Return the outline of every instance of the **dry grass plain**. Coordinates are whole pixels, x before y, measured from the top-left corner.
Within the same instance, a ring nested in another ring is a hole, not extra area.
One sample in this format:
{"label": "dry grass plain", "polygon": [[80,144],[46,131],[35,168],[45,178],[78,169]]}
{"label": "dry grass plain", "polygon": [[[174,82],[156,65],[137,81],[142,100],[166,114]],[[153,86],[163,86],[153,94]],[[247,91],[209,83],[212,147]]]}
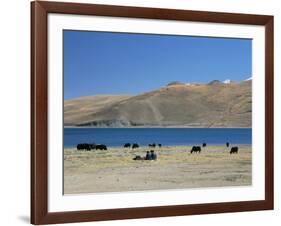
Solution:
{"label": "dry grass plain", "polygon": [[191,146],[165,146],[161,148],[154,148],[158,156],[158,161],[147,161],[143,160],[137,161],[132,160],[135,155],[139,155],[144,156],[148,148],[144,147],[135,150],[113,147],[110,148],[106,151],[78,151],[73,148],[64,150],[64,194],[90,193],[132,191],[172,189],[197,188],[203,187],[244,186],[251,185],[252,179],[252,155],[251,146],[247,145],[239,145],[239,154],[229,154],[230,149],[223,146],[208,146],[202,149],[201,154],[190,154]]}

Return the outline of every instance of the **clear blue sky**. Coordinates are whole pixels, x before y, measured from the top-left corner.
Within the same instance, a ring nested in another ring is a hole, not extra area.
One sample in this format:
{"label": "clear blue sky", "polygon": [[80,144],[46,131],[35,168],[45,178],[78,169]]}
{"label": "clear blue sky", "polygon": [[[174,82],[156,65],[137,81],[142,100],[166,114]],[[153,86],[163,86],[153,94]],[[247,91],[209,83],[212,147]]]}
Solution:
{"label": "clear blue sky", "polygon": [[76,31],[70,31],[66,30],[63,37],[64,41],[64,98],[69,99],[82,96],[109,94],[129,94],[133,95],[157,89],[173,81],[206,83],[215,79],[223,81],[227,79],[239,81],[246,79],[251,76],[252,70],[252,42],[248,39],[234,39],[180,36],[119,33]]}

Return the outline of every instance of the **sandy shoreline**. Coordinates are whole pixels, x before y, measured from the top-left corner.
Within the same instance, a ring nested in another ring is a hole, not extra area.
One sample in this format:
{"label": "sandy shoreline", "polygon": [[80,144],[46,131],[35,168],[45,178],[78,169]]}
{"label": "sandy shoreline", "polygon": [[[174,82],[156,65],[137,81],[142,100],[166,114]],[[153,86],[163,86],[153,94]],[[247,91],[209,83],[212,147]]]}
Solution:
{"label": "sandy shoreline", "polygon": [[239,145],[239,154],[229,155],[230,148],[223,146],[208,146],[202,149],[201,154],[190,154],[191,146],[164,146],[161,148],[154,148],[158,156],[158,161],[136,161],[132,160],[135,155],[139,155],[144,156],[147,150],[151,150],[147,147],[142,147],[138,149],[125,149],[121,147],[114,147],[110,148],[106,151],[78,151],[73,148],[64,148],[64,194],[107,192],[134,191],[151,190],[192,188],[205,187],[238,186],[244,186],[251,185],[252,179],[252,153],[250,145]]}

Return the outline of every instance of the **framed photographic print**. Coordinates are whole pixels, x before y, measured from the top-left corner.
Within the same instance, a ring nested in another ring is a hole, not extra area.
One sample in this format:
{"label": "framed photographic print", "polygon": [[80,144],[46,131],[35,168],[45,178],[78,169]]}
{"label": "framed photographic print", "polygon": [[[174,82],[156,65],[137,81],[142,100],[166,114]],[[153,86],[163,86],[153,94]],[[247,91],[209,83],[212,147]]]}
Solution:
{"label": "framed photographic print", "polygon": [[31,3],[31,167],[31,224],[44,224],[122,219],[261,210],[273,210],[273,16],[224,13],[167,9],[36,1]]}

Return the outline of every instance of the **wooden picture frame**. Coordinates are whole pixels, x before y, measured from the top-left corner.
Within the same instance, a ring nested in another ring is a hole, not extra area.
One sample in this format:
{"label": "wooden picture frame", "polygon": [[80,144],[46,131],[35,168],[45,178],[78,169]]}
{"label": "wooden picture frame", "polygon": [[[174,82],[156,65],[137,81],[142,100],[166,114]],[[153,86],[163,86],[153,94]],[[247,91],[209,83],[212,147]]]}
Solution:
{"label": "wooden picture frame", "polygon": [[[273,193],[273,16],[224,13],[196,11],[167,9],[133,7],[71,3],[36,1],[31,3],[31,224],[44,224],[78,222],[124,219],[156,217],[189,215],[196,214],[221,213],[243,211],[272,210],[274,198]],[[188,21],[218,23],[252,25],[261,25],[265,27],[265,121],[265,200],[198,204],[149,207],[127,208],[99,210],[60,212],[48,212],[48,66],[47,45],[48,35],[47,31],[48,21],[48,13],[103,16],[114,17],[155,19],[179,21]]]}

